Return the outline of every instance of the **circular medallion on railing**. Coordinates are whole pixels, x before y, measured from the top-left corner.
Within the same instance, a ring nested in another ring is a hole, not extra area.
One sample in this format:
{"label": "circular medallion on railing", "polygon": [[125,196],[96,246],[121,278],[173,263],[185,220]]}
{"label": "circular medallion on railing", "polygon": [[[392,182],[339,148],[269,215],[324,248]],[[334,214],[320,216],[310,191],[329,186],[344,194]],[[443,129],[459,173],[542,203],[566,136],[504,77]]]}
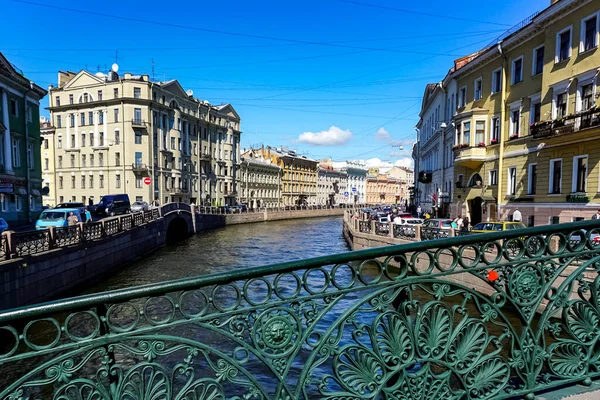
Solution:
{"label": "circular medallion on railing", "polygon": [[564,252],[567,244],[567,240],[565,235],[561,233],[554,233],[546,237],[546,243],[549,255],[558,255]]}
{"label": "circular medallion on railing", "polygon": [[527,239],[525,243],[527,256],[532,258],[542,256],[546,249],[546,244],[542,236],[532,236]]}
{"label": "circular medallion on railing", "polygon": [[245,298],[248,303],[254,306],[264,304],[270,300],[272,293],[272,288],[271,283],[264,278],[259,277],[248,280],[243,287],[243,294]]}
{"label": "circular medallion on railing", "polygon": [[274,281],[274,288],[276,295],[282,299],[286,300],[294,298],[299,294],[302,286],[300,278],[294,273],[284,273],[277,275]]}
{"label": "circular medallion on railing", "polygon": [[402,279],[402,278],[406,277],[409,271],[409,263],[404,253],[393,256],[388,256],[385,260],[383,264],[384,268],[384,273],[387,278],[393,281]]}
{"label": "circular medallion on railing", "polygon": [[124,303],[120,304],[114,304],[107,310],[106,315],[107,316],[106,321],[110,329],[111,329],[117,332],[126,332],[131,331],[137,327],[140,319],[140,314],[137,307],[130,303]]}
{"label": "circular medallion on railing", "polygon": [[520,259],[524,255],[525,251],[525,246],[522,240],[518,238],[512,238],[504,241],[503,246],[503,254],[506,259],[510,261],[514,261]]}
{"label": "circular medallion on railing", "polygon": [[585,231],[581,230],[577,230],[569,233],[567,243],[567,250],[571,252],[578,252],[585,249],[588,238]]}
{"label": "circular medallion on railing", "polygon": [[541,294],[544,283],[543,273],[535,265],[530,264],[524,265],[513,270],[508,279],[508,285],[511,297],[514,301],[521,305],[529,305],[535,302]]}
{"label": "circular medallion on railing", "polygon": [[384,268],[379,260],[372,259],[361,262],[358,268],[358,277],[361,282],[366,285],[376,284],[380,281],[383,274]]}
{"label": "circular medallion on railing", "polygon": [[464,245],[459,248],[458,253],[458,261],[461,266],[466,269],[474,267],[479,263],[481,256],[480,248],[476,245]]}
{"label": "circular medallion on railing", "polygon": [[25,327],[23,331],[23,340],[27,346],[34,350],[42,350],[51,348],[59,342],[61,337],[61,330],[60,326],[56,320],[52,318],[47,318],[43,319],[35,320],[29,322]]}
{"label": "circular medallion on railing", "polygon": [[153,325],[161,325],[170,322],[174,319],[176,307],[172,299],[167,296],[158,296],[156,297],[151,297],[147,299],[144,305],[144,317],[146,321]]}
{"label": "circular medallion on railing", "polygon": [[435,267],[442,272],[453,271],[458,264],[458,255],[456,251],[452,248],[448,248],[444,249],[439,249],[434,253]]}
{"label": "circular medallion on railing", "polygon": [[495,242],[491,242],[483,243],[480,248],[481,250],[481,259],[485,264],[490,265],[497,264],[502,258],[502,247],[499,243],[494,241]]}
{"label": "circular medallion on railing", "polygon": [[329,286],[330,282],[330,277],[327,271],[324,268],[320,267],[307,270],[304,274],[302,279],[305,290],[311,294],[317,294],[325,292]]}
{"label": "circular medallion on railing", "polygon": [[349,265],[342,264],[338,264],[334,266],[331,272],[332,282],[335,287],[340,290],[347,289],[353,286],[356,281],[357,274],[353,267]]}
{"label": "circular medallion on railing", "polygon": [[291,353],[298,343],[301,337],[302,326],[296,316],[286,309],[281,308],[277,308],[263,312],[256,320],[252,331],[252,335],[256,348],[267,357],[280,357]]}
{"label": "circular medallion on railing", "polygon": [[434,256],[431,252],[427,251],[421,251],[419,252],[415,252],[411,257],[411,265],[413,272],[419,275],[427,275],[431,273],[434,267],[435,263]]}
{"label": "circular medallion on railing", "polygon": [[199,317],[205,314],[209,303],[207,296],[199,290],[194,290],[188,291],[182,293],[179,298],[179,310],[185,317],[190,319]]}
{"label": "circular medallion on railing", "polygon": [[0,327],[0,360],[4,358],[9,357],[14,354],[17,350],[19,346],[19,335],[17,331],[13,327],[9,326]]}
{"label": "circular medallion on railing", "polygon": [[64,325],[64,331],[67,336],[74,341],[80,341],[92,339],[100,333],[100,320],[95,312],[89,311],[84,311],[70,314],[66,319]]}
{"label": "circular medallion on railing", "polygon": [[227,284],[225,285],[218,285],[212,290],[211,299],[215,308],[222,312],[234,310],[240,304],[241,300],[241,295],[240,291],[238,287],[232,284]]}

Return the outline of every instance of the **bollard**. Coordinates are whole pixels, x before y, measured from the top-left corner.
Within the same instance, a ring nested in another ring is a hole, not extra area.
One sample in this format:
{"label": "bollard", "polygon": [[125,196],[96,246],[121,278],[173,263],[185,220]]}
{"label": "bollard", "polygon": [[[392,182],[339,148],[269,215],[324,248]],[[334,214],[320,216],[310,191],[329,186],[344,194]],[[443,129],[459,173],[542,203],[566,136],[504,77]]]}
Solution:
{"label": "bollard", "polygon": [[2,234],[6,234],[7,238],[7,259],[16,258],[17,254],[17,247],[16,238],[15,236],[16,232],[11,230],[7,231],[6,231]]}

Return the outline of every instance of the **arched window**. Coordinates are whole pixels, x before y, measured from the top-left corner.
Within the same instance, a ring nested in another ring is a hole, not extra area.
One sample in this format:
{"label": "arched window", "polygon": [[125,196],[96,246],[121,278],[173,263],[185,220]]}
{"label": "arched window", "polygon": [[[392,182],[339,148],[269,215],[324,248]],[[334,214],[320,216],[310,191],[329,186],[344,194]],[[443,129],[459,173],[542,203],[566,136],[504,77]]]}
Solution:
{"label": "arched window", "polygon": [[471,187],[478,187],[482,186],[483,181],[481,177],[478,173],[474,173],[476,174],[473,174],[469,182],[468,186]]}

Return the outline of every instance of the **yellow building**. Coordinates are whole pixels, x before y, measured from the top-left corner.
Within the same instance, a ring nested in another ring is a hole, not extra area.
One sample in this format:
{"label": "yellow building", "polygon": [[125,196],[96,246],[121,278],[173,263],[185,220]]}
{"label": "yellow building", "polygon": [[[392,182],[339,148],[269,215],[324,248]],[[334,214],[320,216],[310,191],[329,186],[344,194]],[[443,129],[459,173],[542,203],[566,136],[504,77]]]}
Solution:
{"label": "yellow building", "polygon": [[457,88],[456,99],[448,98],[447,104],[455,128],[454,171],[455,188],[451,215],[464,215],[474,224],[482,220],[509,219],[518,207],[524,222],[533,225],[573,221],[582,218],[589,218],[600,206],[600,111],[597,107],[597,84],[600,71],[600,2],[588,0],[558,0],[535,16],[524,21],[522,27],[493,45],[475,54],[456,61],[450,76]]}
{"label": "yellow building", "polygon": [[384,204],[388,205],[395,204],[400,204],[402,200],[402,191],[408,189],[402,189],[407,185],[402,183],[402,180],[383,174],[373,175],[368,173],[367,177],[366,190],[367,204]]}
{"label": "yellow building", "polygon": [[282,168],[281,185],[281,206],[308,205],[315,205],[317,202],[317,183],[318,161],[309,158],[303,155],[299,155],[294,151],[281,148],[273,148],[269,146],[255,149],[244,152],[244,155],[253,158],[268,160],[273,164]]}

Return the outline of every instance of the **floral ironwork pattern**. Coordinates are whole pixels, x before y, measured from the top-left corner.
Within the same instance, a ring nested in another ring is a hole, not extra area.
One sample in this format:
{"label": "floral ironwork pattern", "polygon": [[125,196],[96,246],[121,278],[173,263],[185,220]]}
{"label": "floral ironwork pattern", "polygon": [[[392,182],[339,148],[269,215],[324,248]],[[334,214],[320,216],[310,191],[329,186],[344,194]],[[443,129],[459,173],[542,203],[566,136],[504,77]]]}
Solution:
{"label": "floral ironwork pattern", "polygon": [[5,235],[0,234],[0,260],[4,260],[8,258],[9,254],[8,241],[7,236]]}
{"label": "floral ironwork pattern", "polygon": [[381,236],[387,236],[389,235],[389,231],[391,224],[388,222],[376,222],[375,227],[375,234]]}
{"label": "floral ironwork pattern", "polygon": [[80,243],[81,239],[81,231],[79,225],[57,228],[54,231],[54,246],[60,247],[72,245]]}
{"label": "floral ironwork pattern", "polygon": [[424,240],[432,240],[437,239],[446,238],[450,237],[450,229],[435,228],[425,227],[421,227],[421,239]]}
{"label": "floral ironwork pattern", "polygon": [[414,226],[408,225],[402,225],[394,224],[393,227],[393,233],[395,238],[405,239],[412,240],[416,237],[416,229]]}
{"label": "floral ironwork pattern", "polygon": [[92,222],[83,225],[83,232],[84,240],[89,241],[93,240],[100,239],[104,236],[103,233],[103,224],[100,222]]}
{"label": "floral ironwork pattern", "polygon": [[119,221],[118,217],[113,219],[105,219],[103,222],[105,235],[112,235],[118,232],[119,232]]}
{"label": "floral ironwork pattern", "polygon": [[121,230],[127,230],[131,229],[134,225],[133,224],[133,219],[132,215],[125,215],[121,217],[120,216],[121,226]]}
{"label": "floral ironwork pattern", "polygon": [[71,399],[336,399],[482,399],[533,398],[535,393],[574,383],[589,384],[600,375],[600,248],[590,239],[600,232],[598,220],[412,243],[181,280],[70,299],[32,309],[0,312],[0,368],[0,399],[40,398]]}
{"label": "floral ironwork pattern", "polygon": [[132,214],[133,220],[133,226],[139,226],[143,224],[144,222],[144,216],[142,212],[138,212],[140,213],[136,213]]}
{"label": "floral ironwork pattern", "polygon": [[359,221],[359,231],[363,233],[370,233],[371,231],[371,222],[369,221]]}

